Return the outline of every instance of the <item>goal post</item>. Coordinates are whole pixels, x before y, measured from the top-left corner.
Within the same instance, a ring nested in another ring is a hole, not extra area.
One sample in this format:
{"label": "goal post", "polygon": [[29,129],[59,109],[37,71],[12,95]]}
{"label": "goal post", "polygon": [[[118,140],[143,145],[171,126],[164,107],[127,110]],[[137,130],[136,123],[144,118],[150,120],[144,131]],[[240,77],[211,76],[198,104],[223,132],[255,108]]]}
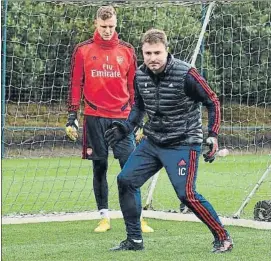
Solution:
{"label": "goal post", "polygon": [[199,37],[193,54],[191,58],[191,62],[190,62],[192,66],[195,66],[198,55],[200,51],[200,48],[202,44],[204,37],[205,31],[206,33],[206,28],[209,22],[212,10],[213,10],[215,3],[216,2],[211,2],[209,5],[204,18],[203,23]]}
{"label": "goal post", "polygon": [[271,165],[269,165],[265,172],[263,174],[260,179],[252,190],[249,194],[245,199],[241,206],[240,207],[237,211],[233,216],[235,218],[240,218],[241,214],[245,207],[249,202],[252,198],[253,196],[260,187],[261,185],[270,173],[271,171]]}
{"label": "goal post", "polygon": [[[95,1],[83,0],[71,1],[51,0],[7,1],[1,2],[6,20],[6,35],[2,34],[2,58],[6,57],[6,62],[2,67],[2,107],[2,143],[5,156],[2,160],[2,213],[4,217],[9,216],[39,215],[57,213],[81,213],[97,211],[92,182],[92,162],[81,159],[81,141],[74,143],[66,138],[64,128],[67,118],[67,110],[66,105],[69,81],[71,55],[76,44],[90,38],[95,29],[93,21],[98,7],[103,4],[111,4],[116,7],[118,18],[117,31],[121,39],[131,43],[135,48],[139,65],[143,62],[140,43],[141,34],[153,27],[164,30],[168,36],[170,52],[176,57],[191,63],[201,70],[213,90],[217,93],[221,103],[221,129],[219,137],[219,148],[228,151],[229,155],[221,153],[212,164],[200,163],[198,172],[197,189],[210,201],[221,216],[228,217],[236,215],[249,221],[253,220],[253,207],[259,200],[271,200],[270,160],[271,150],[271,84],[270,80],[271,70],[271,37],[270,22],[271,4],[269,0],[204,1],[205,14],[203,22],[202,15],[203,2],[199,0],[125,1]],[[163,169],[142,187],[142,200],[149,207],[158,212],[169,213],[179,212],[180,203],[173,190],[164,169]],[[116,179],[120,169],[117,161],[110,155],[108,175],[110,209],[119,211],[118,193]],[[207,114],[203,108],[203,126],[207,126]],[[204,47],[199,47],[204,39]],[[82,114],[79,120],[81,126]]]}

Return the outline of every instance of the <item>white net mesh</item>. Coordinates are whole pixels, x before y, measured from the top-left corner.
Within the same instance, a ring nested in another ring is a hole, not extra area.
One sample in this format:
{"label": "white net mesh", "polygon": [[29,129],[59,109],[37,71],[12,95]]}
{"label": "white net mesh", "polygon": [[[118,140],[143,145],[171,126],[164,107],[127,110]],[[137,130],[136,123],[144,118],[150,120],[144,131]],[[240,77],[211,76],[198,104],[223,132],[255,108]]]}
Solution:
{"label": "white net mesh", "polygon": [[[4,214],[27,213],[75,212],[97,209],[92,188],[92,176],[91,161],[81,160],[81,142],[72,143],[65,137],[64,128],[67,118],[66,104],[68,87],[71,54],[76,44],[91,37],[94,30],[93,22],[97,9],[103,2],[31,1],[13,1],[8,4],[6,28],[7,35],[6,39],[2,38],[3,55],[6,47],[6,66],[2,72],[5,76],[5,93],[2,106],[4,154],[5,158],[2,165],[3,177],[2,209]],[[219,143],[221,148],[229,150],[230,156],[218,158],[213,164],[206,165],[202,162],[199,169],[198,190],[212,202],[220,214],[231,215],[238,209],[244,198],[252,189],[270,164],[271,142],[271,108],[270,55],[271,23],[271,1],[218,1],[215,6],[206,30],[196,65],[219,96],[222,106],[222,126]],[[134,45],[140,64],[142,60],[139,41],[143,32],[152,27],[160,28],[166,31],[170,44],[170,51],[178,58],[190,62],[198,40],[208,4],[204,5],[200,1],[128,2],[124,4],[117,1],[111,3],[116,7],[118,14],[118,30],[120,38]],[[153,195],[152,208],[159,210],[179,210],[179,203],[164,171],[162,171]],[[119,172],[118,163],[111,158],[108,176],[110,191],[110,208],[119,209],[117,193],[116,176]],[[271,198],[271,182],[268,176],[254,197],[243,216],[251,218],[253,205],[256,201]],[[147,197],[147,183],[142,190],[143,200]],[[206,114],[203,110],[203,118],[206,127]]]}

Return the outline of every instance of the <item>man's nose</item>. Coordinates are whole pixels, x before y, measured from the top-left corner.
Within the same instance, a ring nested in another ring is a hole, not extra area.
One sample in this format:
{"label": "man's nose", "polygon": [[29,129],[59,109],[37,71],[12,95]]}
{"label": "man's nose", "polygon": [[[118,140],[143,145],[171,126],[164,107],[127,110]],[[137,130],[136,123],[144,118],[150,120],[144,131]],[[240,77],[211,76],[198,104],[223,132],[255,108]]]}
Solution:
{"label": "man's nose", "polygon": [[156,57],[155,54],[150,54],[150,59],[151,61],[155,61]]}

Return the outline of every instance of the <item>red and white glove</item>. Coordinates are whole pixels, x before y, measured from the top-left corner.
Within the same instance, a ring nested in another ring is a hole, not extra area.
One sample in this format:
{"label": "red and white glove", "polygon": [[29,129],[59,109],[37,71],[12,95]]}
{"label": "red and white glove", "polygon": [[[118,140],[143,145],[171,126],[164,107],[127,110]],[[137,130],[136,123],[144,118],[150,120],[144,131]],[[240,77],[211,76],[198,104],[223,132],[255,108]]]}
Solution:
{"label": "red and white glove", "polygon": [[206,140],[206,145],[209,146],[209,151],[207,151],[204,155],[203,153],[204,161],[207,162],[212,163],[215,159],[216,154],[218,150],[218,143],[217,138],[213,137],[208,137]]}

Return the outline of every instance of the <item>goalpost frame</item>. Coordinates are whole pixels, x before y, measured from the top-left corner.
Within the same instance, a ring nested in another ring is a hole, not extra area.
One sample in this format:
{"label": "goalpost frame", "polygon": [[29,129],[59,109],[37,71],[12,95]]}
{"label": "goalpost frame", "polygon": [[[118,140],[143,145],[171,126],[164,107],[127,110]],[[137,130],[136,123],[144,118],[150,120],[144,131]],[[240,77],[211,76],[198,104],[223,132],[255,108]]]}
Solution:
{"label": "goalpost frame", "polygon": [[242,212],[245,207],[249,202],[253,196],[259,188],[260,186],[269,174],[271,171],[271,163],[267,168],[265,172],[264,172],[262,176],[252,190],[249,194],[245,199],[244,201],[238,210],[233,216],[233,218],[240,218],[240,216]]}
{"label": "goalpost frame", "polygon": [[1,55],[2,53],[2,57],[1,84],[2,88],[1,89],[1,159],[4,158],[5,152],[4,140],[5,114],[5,109],[6,103],[5,105],[5,100],[6,74],[6,66],[7,40],[6,42],[7,36],[7,16],[8,0],[4,0],[3,6],[4,18],[4,23],[2,29],[2,37],[3,41]]}

